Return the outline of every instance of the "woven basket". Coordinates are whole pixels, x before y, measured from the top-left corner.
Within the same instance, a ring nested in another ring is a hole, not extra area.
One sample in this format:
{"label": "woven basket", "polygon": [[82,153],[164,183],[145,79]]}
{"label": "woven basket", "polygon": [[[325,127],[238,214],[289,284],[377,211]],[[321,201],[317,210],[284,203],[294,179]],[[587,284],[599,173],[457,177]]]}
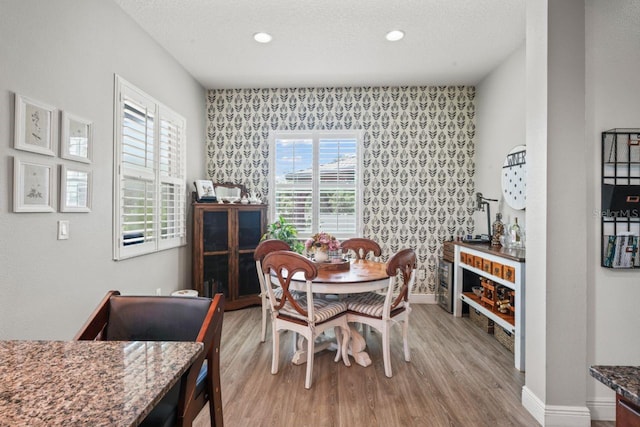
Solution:
{"label": "woven basket", "polygon": [[515,334],[508,331],[501,327],[496,327],[494,333],[495,338],[506,348],[513,354],[514,351]]}
{"label": "woven basket", "polygon": [[472,307],[469,307],[469,316],[470,320],[484,331],[490,334],[494,334],[494,322]]}

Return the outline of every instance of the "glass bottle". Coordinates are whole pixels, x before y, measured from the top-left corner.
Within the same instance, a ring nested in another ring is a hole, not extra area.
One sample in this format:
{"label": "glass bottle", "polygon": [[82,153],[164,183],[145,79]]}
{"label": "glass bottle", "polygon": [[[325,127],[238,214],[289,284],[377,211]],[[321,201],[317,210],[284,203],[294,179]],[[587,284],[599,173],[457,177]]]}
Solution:
{"label": "glass bottle", "polygon": [[516,247],[516,248],[521,246],[521,230],[519,225],[518,224],[518,219],[516,216],[514,224],[511,225],[510,229],[510,233],[511,241],[514,247]]}
{"label": "glass bottle", "polygon": [[500,237],[504,234],[504,225],[501,220],[502,216],[501,212],[496,214],[496,219],[492,225],[492,231],[491,246],[499,246],[501,245],[500,241]]}

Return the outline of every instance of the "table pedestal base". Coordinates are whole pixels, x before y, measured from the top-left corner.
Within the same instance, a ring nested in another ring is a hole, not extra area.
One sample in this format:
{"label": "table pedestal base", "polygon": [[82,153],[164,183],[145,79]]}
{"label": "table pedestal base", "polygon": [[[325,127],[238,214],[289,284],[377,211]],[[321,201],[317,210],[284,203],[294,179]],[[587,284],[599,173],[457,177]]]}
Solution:
{"label": "table pedestal base", "polygon": [[[354,326],[350,324],[351,338],[349,343],[348,354],[354,358],[355,362],[361,366],[366,367],[370,366],[372,362],[366,350],[366,342],[364,338]],[[295,343],[296,349],[292,358],[292,364],[299,365],[306,363],[307,352],[304,337],[298,336]],[[334,337],[329,335],[325,334],[317,339],[314,346],[314,352],[317,353],[324,350],[331,350],[339,351]]]}

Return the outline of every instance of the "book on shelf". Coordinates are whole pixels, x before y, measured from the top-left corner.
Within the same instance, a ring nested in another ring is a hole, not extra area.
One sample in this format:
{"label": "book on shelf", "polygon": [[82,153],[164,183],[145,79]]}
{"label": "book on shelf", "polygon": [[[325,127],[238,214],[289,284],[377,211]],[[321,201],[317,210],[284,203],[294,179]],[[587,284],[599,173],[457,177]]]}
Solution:
{"label": "book on shelf", "polygon": [[637,255],[638,245],[638,236],[631,232],[623,232],[616,235],[609,235],[607,241],[607,246],[603,263],[605,267],[618,268],[631,268],[640,266],[640,259]]}

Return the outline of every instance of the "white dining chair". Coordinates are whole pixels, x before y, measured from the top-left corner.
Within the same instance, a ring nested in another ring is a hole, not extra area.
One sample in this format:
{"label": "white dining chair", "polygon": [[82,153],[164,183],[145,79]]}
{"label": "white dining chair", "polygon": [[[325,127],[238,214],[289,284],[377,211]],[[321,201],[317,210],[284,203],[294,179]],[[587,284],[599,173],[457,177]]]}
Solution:
{"label": "white dining chair", "polygon": [[[262,318],[261,319],[261,342],[265,342],[266,338],[267,314],[270,310],[269,295],[267,288],[272,286],[271,282],[266,283],[262,269],[262,262],[264,258],[268,253],[281,250],[290,250],[290,246],[285,241],[274,239],[260,241],[254,252],[254,258],[261,291],[260,295],[261,299]],[[274,292],[275,298],[280,298],[282,291],[278,287]]]}
{"label": "white dining chair", "polygon": [[[277,299],[273,287],[268,286],[269,300],[271,306],[273,346],[271,374],[277,374],[279,362],[279,338],[281,330],[289,330],[304,337],[307,342],[307,362],[305,382],[305,388],[310,389],[312,384],[313,364],[316,338],[329,329],[333,329],[338,343],[338,347],[334,361],[344,360],[345,365],[350,366],[350,362],[347,354],[350,332],[346,315],[347,306],[345,302],[339,301],[330,301],[320,298],[314,298],[312,290],[312,280],[318,275],[317,267],[310,261],[301,255],[291,251],[278,251],[268,253],[263,260],[262,267],[265,282],[269,282],[274,276],[280,285],[283,294]],[[304,295],[297,298],[293,296],[290,288],[291,278],[297,273],[302,275],[305,279],[305,288]]]}
{"label": "white dining chair", "polygon": [[382,343],[384,367],[386,377],[392,377],[392,370],[390,360],[390,335],[391,327],[396,323],[402,323],[403,344],[405,361],[410,362],[410,352],[408,342],[409,316],[411,311],[409,300],[415,282],[416,260],[416,253],[411,249],[404,249],[393,255],[387,263],[386,271],[389,276],[389,283],[385,293],[381,294],[373,292],[352,295],[346,298],[347,306],[347,322],[358,322],[376,329],[382,334]]}

